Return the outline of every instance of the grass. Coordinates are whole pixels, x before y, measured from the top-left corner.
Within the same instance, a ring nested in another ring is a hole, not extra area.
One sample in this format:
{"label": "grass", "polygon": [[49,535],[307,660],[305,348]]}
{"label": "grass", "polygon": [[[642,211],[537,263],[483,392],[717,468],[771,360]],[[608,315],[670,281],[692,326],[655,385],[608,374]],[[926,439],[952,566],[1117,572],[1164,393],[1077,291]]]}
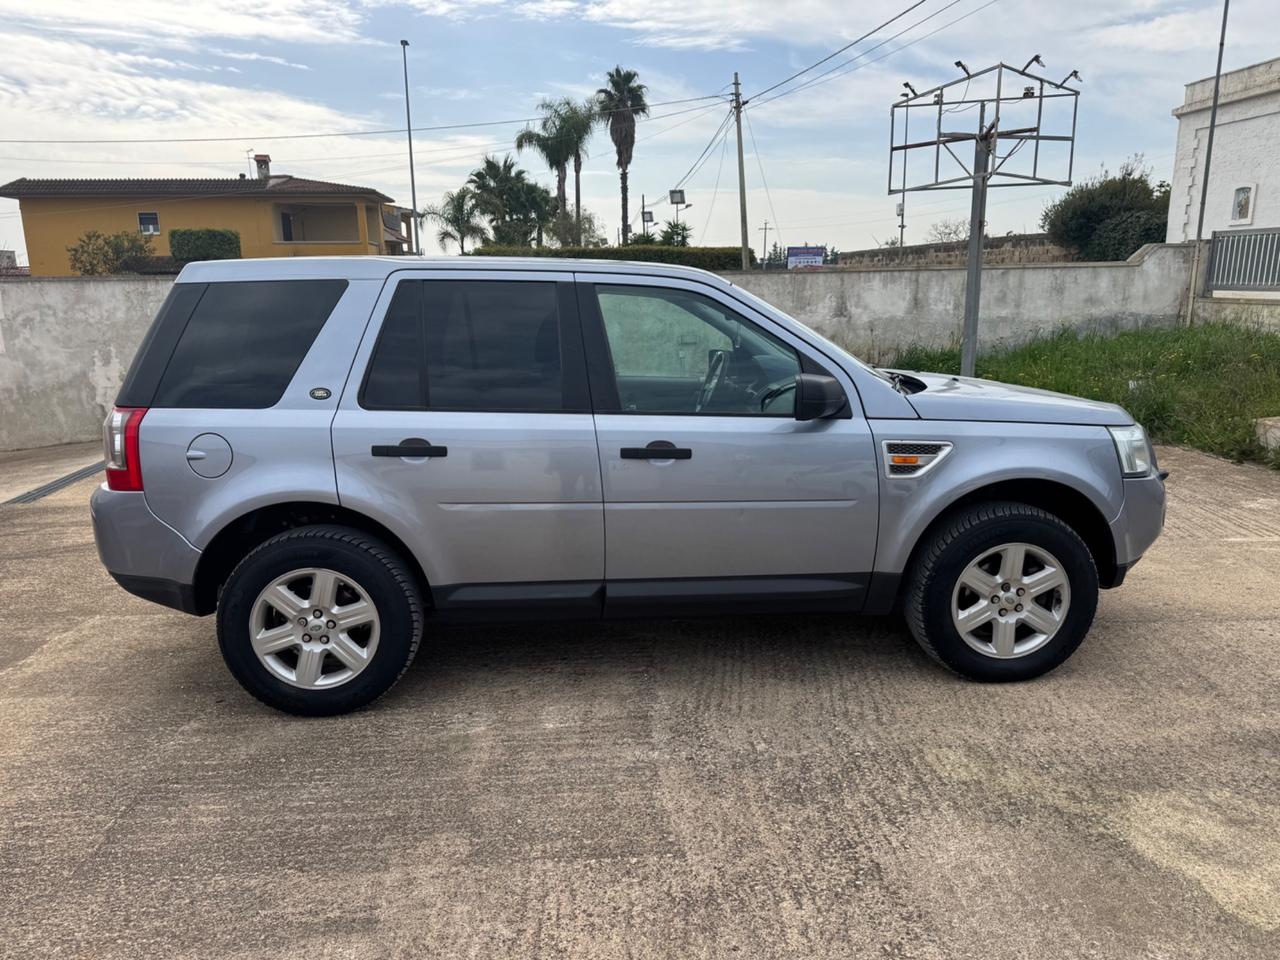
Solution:
{"label": "grass", "polygon": [[[1185,445],[1234,460],[1253,460],[1280,468],[1280,455],[1270,454],[1259,444],[1253,423],[1256,418],[1280,416],[1280,335],[1259,329],[1225,324],[1207,324],[1190,327],[1147,329],[1108,335],[1076,335],[1068,330],[1021,347],[980,356],[976,368],[980,377],[1118,403],[1144,425],[1156,442]],[[902,369],[959,373],[960,350],[911,347],[900,352],[892,366]]]}

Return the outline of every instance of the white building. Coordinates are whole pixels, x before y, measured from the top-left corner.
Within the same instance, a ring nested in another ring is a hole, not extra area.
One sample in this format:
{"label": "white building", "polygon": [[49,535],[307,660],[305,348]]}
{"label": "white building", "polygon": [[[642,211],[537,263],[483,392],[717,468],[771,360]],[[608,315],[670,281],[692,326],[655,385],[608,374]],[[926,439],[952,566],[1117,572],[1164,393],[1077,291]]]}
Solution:
{"label": "white building", "polygon": [[[1207,239],[1215,231],[1256,228],[1280,228],[1280,57],[1223,74],[1207,195],[1203,236]],[[1195,239],[1214,82],[1211,77],[1187,84],[1184,103],[1172,112],[1179,122],[1167,235],[1168,243]]]}

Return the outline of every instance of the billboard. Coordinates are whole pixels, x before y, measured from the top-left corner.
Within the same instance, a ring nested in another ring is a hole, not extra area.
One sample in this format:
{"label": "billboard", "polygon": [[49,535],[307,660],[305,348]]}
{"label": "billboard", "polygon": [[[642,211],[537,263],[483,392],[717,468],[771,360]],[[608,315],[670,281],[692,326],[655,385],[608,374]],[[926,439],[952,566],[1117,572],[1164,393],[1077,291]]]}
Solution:
{"label": "billboard", "polygon": [[824,263],[826,252],[826,246],[788,246],[786,250],[787,258],[787,266],[789,270],[801,267],[820,266]]}

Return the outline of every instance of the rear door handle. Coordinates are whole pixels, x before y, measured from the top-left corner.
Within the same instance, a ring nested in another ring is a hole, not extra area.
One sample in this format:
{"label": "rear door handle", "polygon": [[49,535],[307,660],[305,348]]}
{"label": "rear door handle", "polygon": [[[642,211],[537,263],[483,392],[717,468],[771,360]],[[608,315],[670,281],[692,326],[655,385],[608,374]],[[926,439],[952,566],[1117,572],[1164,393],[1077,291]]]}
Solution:
{"label": "rear door handle", "polygon": [[688,448],[678,448],[668,441],[654,441],[644,447],[625,447],[620,450],[621,459],[668,460],[689,460],[692,456],[692,450]]}
{"label": "rear door handle", "polygon": [[408,438],[395,445],[373,445],[371,449],[372,456],[377,457],[402,458],[436,458],[445,457],[449,454],[447,446],[438,446],[430,444],[427,440],[416,438]]}

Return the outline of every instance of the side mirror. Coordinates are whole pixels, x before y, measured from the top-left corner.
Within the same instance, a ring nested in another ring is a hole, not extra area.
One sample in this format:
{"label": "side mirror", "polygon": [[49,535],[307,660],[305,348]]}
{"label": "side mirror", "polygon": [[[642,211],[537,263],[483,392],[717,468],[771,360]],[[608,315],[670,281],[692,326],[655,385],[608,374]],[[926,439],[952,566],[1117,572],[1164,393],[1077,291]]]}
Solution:
{"label": "side mirror", "polygon": [[802,421],[831,418],[837,416],[843,412],[848,402],[843,389],[835,378],[824,375],[802,373],[796,377],[795,419]]}

